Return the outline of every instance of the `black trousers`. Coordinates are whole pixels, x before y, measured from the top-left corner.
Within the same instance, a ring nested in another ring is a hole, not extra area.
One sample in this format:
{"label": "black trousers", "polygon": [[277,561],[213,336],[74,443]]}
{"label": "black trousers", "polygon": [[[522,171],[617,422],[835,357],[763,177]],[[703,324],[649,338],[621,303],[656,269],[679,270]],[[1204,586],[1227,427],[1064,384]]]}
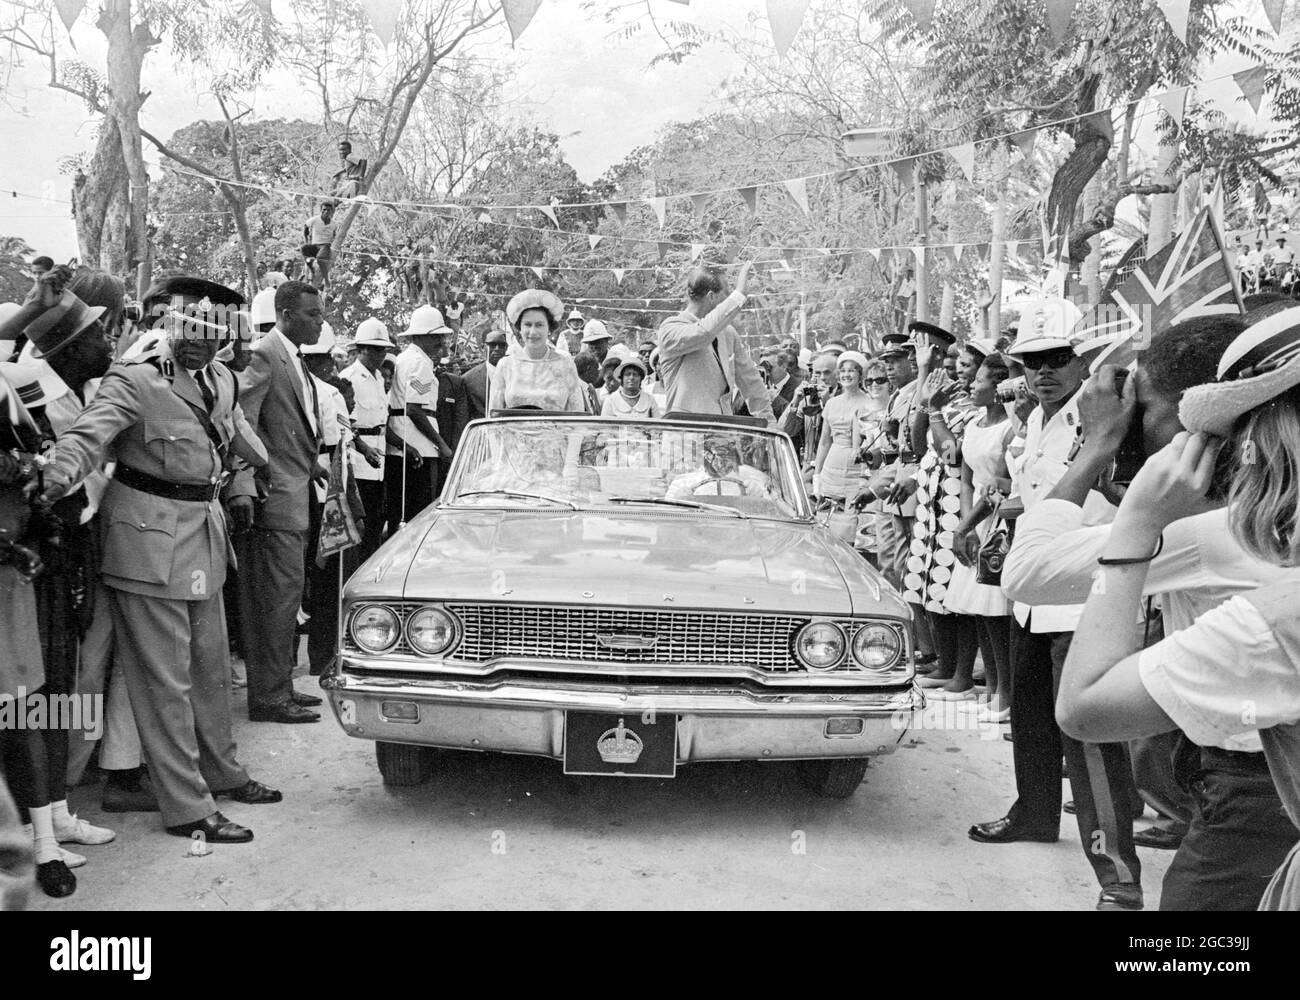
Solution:
{"label": "black trousers", "polygon": [[[387,536],[396,533],[399,524],[409,520],[434,501],[438,458],[425,458],[417,468],[412,460],[390,455],[386,457],[384,482]],[[403,508],[403,463],[405,463],[405,507]]]}
{"label": "black trousers", "polygon": [[1101,887],[1124,883],[1140,883],[1140,865],[1131,834],[1138,796],[1125,743],[1084,744],[1062,734],[1055,720],[1055,696],[1072,633],[1035,633],[1017,623],[1013,668],[1012,731],[1014,735],[1013,754],[1018,796],[1010,814],[1014,820],[1039,830],[1059,830],[1062,801],[1062,756],[1070,782],[1082,845]]}
{"label": "black trousers", "polygon": [[1212,748],[1200,748],[1200,766],[1189,776],[1193,807],[1190,826],[1163,880],[1160,910],[1241,911],[1257,909],[1268,882],[1300,835],[1285,813],[1262,753],[1241,753]]}
{"label": "black trousers", "polygon": [[385,484],[383,480],[372,480],[354,479],[365,513],[365,527],[358,555],[358,564],[368,558],[382,543],[386,517],[385,510]]}

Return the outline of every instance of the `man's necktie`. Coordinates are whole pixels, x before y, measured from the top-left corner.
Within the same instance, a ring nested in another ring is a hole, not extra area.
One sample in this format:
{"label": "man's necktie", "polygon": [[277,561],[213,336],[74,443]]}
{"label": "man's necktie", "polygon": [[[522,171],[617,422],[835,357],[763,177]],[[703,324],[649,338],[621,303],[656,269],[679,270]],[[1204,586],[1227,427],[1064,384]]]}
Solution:
{"label": "man's necktie", "polygon": [[311,410],[309,416],[309,425],[315,430],[320,410],[314,381],[303,356],[300,353],[297,355],[304,379]]}
{"label": "man's necktie", "polygon": [[194,372],[194,378],[201,392],[207,412],[211,414],[214,408],[215,402],[215,397],[213,391],[208,385],[201,369]]}

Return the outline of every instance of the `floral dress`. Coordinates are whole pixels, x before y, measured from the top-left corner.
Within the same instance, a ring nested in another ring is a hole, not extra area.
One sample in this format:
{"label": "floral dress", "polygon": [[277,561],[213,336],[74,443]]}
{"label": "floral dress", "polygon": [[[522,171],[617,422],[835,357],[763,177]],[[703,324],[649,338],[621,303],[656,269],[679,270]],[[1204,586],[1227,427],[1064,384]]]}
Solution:
{"label": "floral dress", "polygon": [[[960,522],[961,464],[960,455],[944,456],[939,453],[932,431],[927,433],[928,446],[916,473],[919,486],[915,495],[917,506],[912,539],[903,582],[903,595],[906,600],[936,614],[948,614],[945,599],[956,562],[954,550],[954,530]],[[960,443],[966,422],[977,417],[980,411],[970,403],[968,394],[963,391],[942,409],[946,425]],[[946,457],[956,458],[956,464],[948,464]]]}

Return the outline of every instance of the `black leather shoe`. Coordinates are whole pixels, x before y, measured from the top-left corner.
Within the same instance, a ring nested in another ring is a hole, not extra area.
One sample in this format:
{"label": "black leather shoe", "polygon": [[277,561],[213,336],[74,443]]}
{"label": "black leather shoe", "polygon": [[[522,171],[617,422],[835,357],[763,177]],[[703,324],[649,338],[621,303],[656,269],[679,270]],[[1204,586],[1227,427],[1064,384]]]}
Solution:
{"label": "black leather shoe", "polygon": [[1122,883],[1105,887],[1100,894],[1096,909],[1100,911],[1112,911],[1116,910],[1139,911],[1143,910],[1144,906],[1142,889],[1140,885],[1129,883]]}
{"label": "black leather shoe", "polygon": [[1181,844],[1184,835],[1157,826],[1133,832],[1133,841],[1135,845],[1162,850],[1177,850]]}
{"label": "black leather shoe", "polygon": [[1063,803],[1062,810],[1064,814],[1075,815],[1077,814],[1076,806],[1074,800],[1068,800]]}
{"label": "black leather shoe", "polygon": [[312,707],[322,705],[322,698],[294,690],[292,696],[292,701],[299,706],[306,707]]}
{"label": "black leather shoe", "polygon": [[267,708],[249,709],[249,719],[253,722],[274,722],[290,724],[297,723],[312,723],[320,720],[320,715],[290,701],[284,703]]}
{"label": "black leather shoe", "polygon": [[253,831],[230,821],[219,812],[215,812],[209,816],[196,821],[166,828],[168,833],[180,837],[190,837],[195,831],[201,831],[208,843],[245,843],[253,840]]}
{"label": "black leather shoe", "polygon": [[1059,838],[1059,831],[1050,829],[1036,829],[1020,824],[1008,817],[1004,817],[997,820],[973,825],[968,831],[969,838],[979,843],[995,843],[1030,842],[1055,843]]}
{"label": "black leather shoe", "polygon": [[61,859],[36,865],[36,880],[43,892],[48,896],[55,898],[62,898],[72,895],[76,888],[76,878]]}
{"label": "black leather shoe", "polygon": [[282,795],[280,791],[268,787],[255,780],[250,779],[245,785],[232,789],[217,791],[213,793],[214,798],[227,798],[243,804],[270,804],[282,801]]}

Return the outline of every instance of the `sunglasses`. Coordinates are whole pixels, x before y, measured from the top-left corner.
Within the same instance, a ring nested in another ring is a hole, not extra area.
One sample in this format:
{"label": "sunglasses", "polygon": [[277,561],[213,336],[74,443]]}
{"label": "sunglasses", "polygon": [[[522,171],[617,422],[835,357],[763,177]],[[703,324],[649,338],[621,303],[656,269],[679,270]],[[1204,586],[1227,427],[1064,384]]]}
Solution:
{"label": "sunglasses", "polygon": [[1055,350],[1024,355],[1020,360],[1025,369],[1036,371],[1046,367],[1059,370],[1065,367],[1077,357],[1071,349],[1064,348]]}
{"label": "sunglasses", "polygon": [[876,377],[874,378],[867,378],[864,380],[864,384],[869,385],[884,385],[889,383],[889,379],[886,377]]}

